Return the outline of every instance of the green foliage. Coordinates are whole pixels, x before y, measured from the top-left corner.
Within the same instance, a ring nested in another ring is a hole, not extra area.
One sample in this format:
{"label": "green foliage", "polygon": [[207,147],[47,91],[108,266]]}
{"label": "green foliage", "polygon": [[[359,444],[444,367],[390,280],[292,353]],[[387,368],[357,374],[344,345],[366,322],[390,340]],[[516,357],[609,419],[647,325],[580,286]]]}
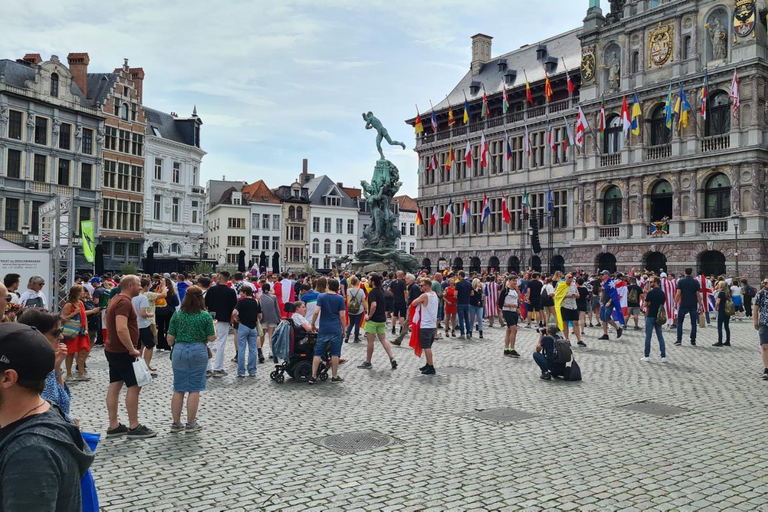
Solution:
{"label": "green foliage", "polygon": [[205,274],[209,274],[213,273],[213,268],[211,264],[203,262],[200,262],[194,266],[193,271],[196,275]]}
{"label": "green foliage", "polygon": [[234,275],[238,270],[237,271],[237,266],[228,264],[224,264],[226,265],[218,265],[216,268],[216,272],[228,271],[230,274]]}
{"label": "green foliage", "polygon": [[128,275],[138,275],[139,271],[138,265],[133,262],[125,262],[121,267],[120,271],[123,276]]}
{"label": "green foliage", "polygon": [[310,265],[306,264],[303,268],[298,271],[297,270],[297,274],[317,275],[319,273]]}

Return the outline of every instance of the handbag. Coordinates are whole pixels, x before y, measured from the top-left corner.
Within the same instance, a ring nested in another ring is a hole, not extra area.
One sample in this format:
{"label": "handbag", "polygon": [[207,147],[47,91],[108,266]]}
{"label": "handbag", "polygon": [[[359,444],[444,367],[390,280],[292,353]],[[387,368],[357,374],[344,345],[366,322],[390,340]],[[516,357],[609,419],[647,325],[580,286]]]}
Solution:
{"label": "handbag", "polygon": [[142,358],[137,358],[133,363],[133,368],[137,383],[138,387],[143,387],[148,385],[152,383],[152,377],[149,369],[144,359]]}
{"label": "handbag", "polygon": [[79,312],[68,320],[62,325],[62,334],[65,340],[71,340],[85,333],[85,309],[83,304],[81,301],[78,306]]}
{"label": "handbag", "polygon": [[575,359],[572,359],[570,367],[565,368],[569,371],[567,376],[567,380],[572,381],[582,381],[582,376],[580,368]]}

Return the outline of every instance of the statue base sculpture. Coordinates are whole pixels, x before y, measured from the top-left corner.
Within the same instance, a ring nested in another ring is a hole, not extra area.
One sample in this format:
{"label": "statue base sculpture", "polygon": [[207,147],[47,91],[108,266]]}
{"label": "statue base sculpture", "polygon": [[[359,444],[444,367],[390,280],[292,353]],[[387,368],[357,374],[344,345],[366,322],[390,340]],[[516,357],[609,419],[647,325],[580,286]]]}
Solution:
{"label": "statue base sculpture", "polygon": [[405,272],[415,273],[419,271],[419,262],[411,255],[392,248],[380,247],[382,248],[365,248],[355,253],[355,257],[350,263],[349,268],[355,271],[365,274],[371,272],[385,272],[401,270]]}

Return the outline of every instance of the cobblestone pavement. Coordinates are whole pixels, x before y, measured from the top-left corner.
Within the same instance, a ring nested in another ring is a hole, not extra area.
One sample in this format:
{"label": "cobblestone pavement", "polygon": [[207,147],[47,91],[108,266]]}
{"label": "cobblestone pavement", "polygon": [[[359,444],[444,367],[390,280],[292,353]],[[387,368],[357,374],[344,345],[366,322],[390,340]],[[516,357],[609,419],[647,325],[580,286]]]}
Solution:
{"label": "cobblestone pavement", "polygon": [[[542,381],[531,357],[537,338],[535,330],[521,329],[517,344],[521,359],[503,358],[503,329],[485,327],[485,340],[437,340],[435,347],[437,376],[421,376],[417,369],[422,364],[407,347],[394,347],[400,367],[393,371],[378,344],[370,371],[355,368],[364,359],[365,343],[343,345],[345,383],[318,382],[314,387],[289,379],[282,386],[269,380],[269,365],[260,365],[256,379],[236,379],[234,363],[228,363],[229,377],[209,380],[209,388],[202,396],[199,420],[205,429],[195,434],[170,434],[171,370],[167,352],[156,355],[159,378],[141,393],[140,420],[160,433],[150,440],[102,439],[93,468],[103,510],[251,510],[320,511],[343,510],[710,510],[768,510],[768,455],[764,443],[768,402],[768,382],[761,381],[757,337],[749,321],[732,322],[732,347],[715,348],[716,327],[700,330],[697,347],[673,345],[675,334],[665,330],[669,362],[662,365],[655,340],[651,363],[641,362],[643,333],[631,330],[619,340],[597,341],[599,328],[587,329],[587,348],[573,349],[584,376],[583,382]],[[89,363],[92,381],[73,384],[73,411],[87,430],[105,433],[107,372],[103,351],[95,349]],[[338,453],[318,444],[324,436],[369,431],[394,437],[386,446],[350,454]],[[672,416],[659,416],[626,408],[641,401],[681,408]],[[501,407],[529,413],[502,423],[486,417]],[[227,362],[235,354],[229,338]],[[121,404],[121,420],[127,420]]]}

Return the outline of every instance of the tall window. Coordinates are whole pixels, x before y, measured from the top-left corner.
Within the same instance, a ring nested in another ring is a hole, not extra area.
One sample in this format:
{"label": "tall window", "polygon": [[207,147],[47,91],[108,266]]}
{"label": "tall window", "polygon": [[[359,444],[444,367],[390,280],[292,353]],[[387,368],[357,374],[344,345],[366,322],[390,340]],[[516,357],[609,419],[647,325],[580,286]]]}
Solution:
{"label": "tall window", "polygon": [[260,224],[260,214],[258,213],[253,213],[252,216],[252,221],[251,223],[254,228],[258,228],[258,227]]}
{"label": "tall window", "polygon": [[343,232],[343,219],[336,219],[336,233],[339,234]]}
{"label": "tall window", "polygon": [[9,112],[9,120],[8,137],[17,140],[21,140],[22,136],[22,112],[11,110]]}
{"label": "tall window", "polygon": [[603,225],[615,225],[622,222],[622,195],[620,189],[616,186],[611,186],[606,192],[604,196],[604,208]]}
{"label": "tall window", "polygon": [[54,97],[58,97],[59,93],[59,78],[58,74],[54,73],[51,74],[50,85],[50,96]]}
{"label": "tall window", "polygon": [[58,172],[57,182],[59,185],[70,186],[70,160],[63,159],[59,159]]}
{"label": "tall window", "polygon": [[48,120],[45,118],[36,115],[35,122],[35,136],[34,141],[36,144],[47,145],[47,132]]}
{"label": "tall window", "polygon": [[295,220],[295,215],[296,215],[294,206],[290,206],[288,211],[290,220]]}
{"label": "tall window", "polygon": [[192,184],[193,186],[197,186],[198,182],[198,168],[195,166],[193,166],[192,175]]}
{"label": "tall window", "polygon": [[279,251],[279,245],[280,237],[272,237],[272,250],[275,251]]}
{"label": "tall window", "polygon": [[729,178],[725,175],[720,173],[711,177],[707,182],[705,189],[705,218],[725,218],[731,215],[730,201],[731,197],[731,186]]}
{"label": "tall window", "polygon": [[[312,230],[315,234],[316,233],[320,231],[320,218],[318,217],[313,217],[312,224]],[[318,251],[313,251],[316,252]]]}
{"label": "tall window", "polygon": [[120,107],[120,118],[127,121],[129,119],[129,115],[128,113],[129,111],[127,103],[123,103]]}
{"label": "tall window", "polygon": [[262,250],[269,250],[269,241],[270,237],[266,236],[264,236],[262,240]]}
{"label": "tall window", "polygon": [[5,198],[5,230],[10,231],[17,231],[19,228],[19,209],[20,199]]}
{"label": "tall window", "polygon": [[252,235],[251,246],[251,250],[255,250],[253,251],[259,250],[260,245],[259,247],[260,236],[254,235]]}
{"label": "tall window", "polygon": [[117,149],[117,140],[118,132],[117,128],[108,126],[105,129],[105,138],[104,149],[116,151]]}
{"label": "tall window", "polygon": [[34,155],[33,170],[33,181],[42,183],[46,183],[46,177],[47,157],[43,155],[36,154]]}
{"label": "tall window", "polygon": [[323,253],[326,254],[330,254],[331,252],[331,242],[329,239],[325,239],[324,242],[324,249]]}
{"label": "tall window", "polygon": [[119,130],[118,151],[124,153],[130,153],[130,132],[126,130]]}
{"label": "tall window", "polygon": [[280,230],[280,215],[276,214],[272,214],[272,222],[273,230]]}
{"label": "tall window", "polygon": [[153,219],[156,220],[160,220],[161,218],[161,195],[157,194],[155,194],[153,200]]}
{"label": "tall window", "polygon": [[654,111],[650,123],[650,129],[651,144],[652,146],[665,145],[669,143],[671,139],[671,129],[666,126],[666,113],[663,105],[659,105]]}
{"label": "tall window", "polygon": [[331,219],[329,218],[325,218],[324,221],[324,232],[327,233],[331,233]]}
{"label": "tall window", "polygon": [[137,156],[143,156],[143,134],[132,133],[132,143],[131,154]]}
{"label": "tall window", "polygon": [[59,140],[59,149],[70,150],[71,148],[71,124],[64,123],[60,125]]}
{"label": "tall window", "polygon": [[20,178],[21,174],[21,152],[17,150],[9,149],[8,153],[7,176],[11,178]]}
{"label": "tall window", "polygon": [[89,129],[82,129],[82,152],[85,154],[93,154],[93,130]]}
{"label": "tall window", "polygon": [[[267,213],[262,216],[262,229],[267,230],[271,229],[270,228],[270,217]],[[259,224],[255,224],[256,227]]]}
{"label": "tall window", "polygon": [[352,241],[348,241],[347,244],[347,250],[346,254],[349,255],[351,255],[352,254],[354,249],[354,245]]}
{"label": "tall window", "polygon": [[162,172],[163,162],[162,158],[157,158],[156,156],[154,163],[154,179],[157,180],[162,180]]}
{"label": "tall window", "polygon": [[730,100],[727,94],[723,92],[716,92],[710,96],[710,100],[708,106],[708,114],[705,123],[706,136],[710,136],[726,134],[730,131],[730,125],[731,115]]}
{"label": "tall window", "polygon": [[180,183],[180,170],[181,166],[180,162],[173,162],[173,166],[172,181],[174,183]]}
{"label": "tall window", "polygon": [[623,131],[621,118],[618,116],[614,116],[609,119],[607,133],[603,138],[604,142],[604,147],[603,149],[605,154],[612,154],[621,152],[623,141],[623,136],[622,131]]}
{"label": "tall window", "polygon": [[354,220],[352,219],[348,219],[347,224],[347,234],[354,234]]}
{"label": "tall window", "polygon": [[683,48],[682,46],[683,59],[688,59],[692,57],[692,45],[691,36],[685,36],[683,39]]}
{"label": "tall window", "polygon": [[179,222],[180,206],[179,198],[173,198],[172,203],[172,222],[177,223]]}
{"label": "tall window", "polygon": [[[31,233],[38,235],[40,231],[39,230],[39,208],[45,203],[43,202],[33,201],[31,211]],[[86,210],[90,211],[90,209],[85,208],[81,208],[81,210]]]}
{"label": "tall window", "polygon": [[343,246],[342,241],[339,239],[338,238],[335,244],[335,250],[336,248],[335,254],[340,255],[342,254],[342,250]]}
{"label": "tall window", "polygon": [[85,189],[93,189],[92,176],[92,164],[86,163],[82,163],[81,165],[80,188]]}
{"label": "tall window", "polygon": [[632,54],[631,69],[633,74],[635,74],[639,72],[640,64],[640,56],[638,51],[634,51]]}
{"label": "tall window", "polygon": [[568,192],[564,190],[562,191],[553,191],[553,212],[554,228],[566,228],[568,225],[568,207],[567,200]]}
{"label": "tall window", "polygon": [[103,186],[107,188],[115,188],[117,183],[117,162],[109,160],[104,160],[103,177]]}
{"label": "tall window", "polygon": [[303,220],[303,208],[300,206],[296,208],[296,219],[299,220]]}

